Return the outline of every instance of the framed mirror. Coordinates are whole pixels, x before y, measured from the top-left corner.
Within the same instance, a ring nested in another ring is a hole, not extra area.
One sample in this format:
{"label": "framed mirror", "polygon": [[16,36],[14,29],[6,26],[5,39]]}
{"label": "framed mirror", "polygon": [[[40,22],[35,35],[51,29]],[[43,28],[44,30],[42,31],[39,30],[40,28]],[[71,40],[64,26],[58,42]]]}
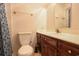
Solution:
{"label": "framed mirror", "polygon": [[63,3],[58,3],[57,5],[56,3],[55,10],[55,25],[56,29],[65,28],[70,28],[71,26],[71,4]]}

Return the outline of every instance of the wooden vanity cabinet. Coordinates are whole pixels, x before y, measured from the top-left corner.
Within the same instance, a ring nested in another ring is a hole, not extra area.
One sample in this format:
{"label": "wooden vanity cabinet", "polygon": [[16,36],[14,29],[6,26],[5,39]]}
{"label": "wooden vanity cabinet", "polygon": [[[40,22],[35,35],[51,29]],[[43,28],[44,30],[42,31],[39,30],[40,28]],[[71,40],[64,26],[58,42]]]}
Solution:
{"label": "wooden vanity cabinet", "polygon": [[63,40],[51,37],[43,34],[37,33],[37,40],[40,46],[40,51],[41,49],[40,53],[41,51],[42,56],[79,56],[79,45],[74,44],[70,42],[63,41]]}

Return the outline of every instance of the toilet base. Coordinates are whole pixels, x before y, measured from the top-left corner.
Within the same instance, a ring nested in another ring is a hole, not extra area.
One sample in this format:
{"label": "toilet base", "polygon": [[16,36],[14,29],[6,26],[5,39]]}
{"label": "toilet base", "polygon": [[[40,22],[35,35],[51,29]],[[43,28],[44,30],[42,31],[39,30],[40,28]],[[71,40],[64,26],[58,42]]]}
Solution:
{"label": "toilet base", "polygon": [[34,52],[33,48],[29,45],[23,45],[18,51],[18,56],[32,56]]}

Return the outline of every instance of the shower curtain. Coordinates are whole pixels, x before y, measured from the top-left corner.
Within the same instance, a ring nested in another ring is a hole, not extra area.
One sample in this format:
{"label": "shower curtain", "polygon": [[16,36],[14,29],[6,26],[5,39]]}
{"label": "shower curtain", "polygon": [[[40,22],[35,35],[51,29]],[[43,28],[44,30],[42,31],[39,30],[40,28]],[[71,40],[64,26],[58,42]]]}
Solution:
{"label": "shower curtain", "polygon": [[11,56],[12,54],[11,41],[10,42],[11,39],[10,38],[8,26],[7,21],[5,10],[5,4],[4,3],[0,3],[0,55],[3,56]]}

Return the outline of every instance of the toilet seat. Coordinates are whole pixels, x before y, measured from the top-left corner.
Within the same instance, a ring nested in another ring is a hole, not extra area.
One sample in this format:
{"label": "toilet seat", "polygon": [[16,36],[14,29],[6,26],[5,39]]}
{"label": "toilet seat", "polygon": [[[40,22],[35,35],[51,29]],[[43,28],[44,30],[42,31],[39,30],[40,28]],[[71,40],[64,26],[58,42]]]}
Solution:
{"label": "toilet seat", "polygon": [[18,51],[18,55],[21,56],[31,56],[33,53],[34,52],[33,49],[30,45],[23,45]]}

